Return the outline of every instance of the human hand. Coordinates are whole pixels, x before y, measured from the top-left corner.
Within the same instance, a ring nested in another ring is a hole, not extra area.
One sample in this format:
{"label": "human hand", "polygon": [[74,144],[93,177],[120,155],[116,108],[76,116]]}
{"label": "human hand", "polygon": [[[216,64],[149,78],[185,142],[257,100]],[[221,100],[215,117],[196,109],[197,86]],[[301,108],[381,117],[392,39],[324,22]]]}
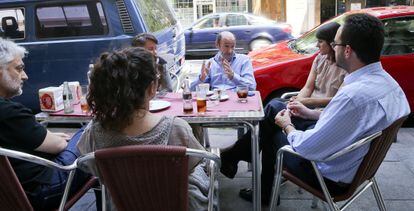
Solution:
{"label": "human hand", "polygon": [[208,62],[206,66],[205,62],[203,62],[201,69],[201,71],[200,80],[204,82],[206,78],[209,73],[211,65],[211,62]]}
{"label": "human hand", "polygon": [[224,70],[224,72],[230,80],[232,80],[234,76],[234,72],[231,67],[230,63],[225,59],[223,57],[222,62]]}
{"label": "human hand", "polygon": [[291,124],[291,120],[289,111],[285,109],[284,109],[279,112],[278,113],[275,118],[275,124],[279,126],[279,127],[283,129],[284,128],[290,124]]}
{"label": "human hand", "polygon": [[294,116],[299,117],[305,119],[314,119],[313,116],[313,110],[308,108],[300,102],[298,101],[288,102],[287,108],[290,109],[290,113]]}
{"label": "human hand", "polygon": [[292,102],[298,99],[298,97],[296,96],[292,96],[289,100],[289,102]]}

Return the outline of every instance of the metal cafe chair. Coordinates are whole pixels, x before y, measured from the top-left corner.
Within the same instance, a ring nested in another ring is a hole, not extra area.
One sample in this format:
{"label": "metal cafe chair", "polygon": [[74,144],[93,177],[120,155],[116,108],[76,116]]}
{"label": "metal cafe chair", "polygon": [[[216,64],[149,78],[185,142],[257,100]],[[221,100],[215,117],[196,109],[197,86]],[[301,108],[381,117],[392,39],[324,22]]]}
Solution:
{"label": "metal cafe chair", "polygon": [[[283,169],[283,153],[290,153],[296,155],[294,156],[303,157],[296,152],[288,145],[283,147],[277,152],[276,169],[271,205],[271,210],[276,210],[276,203],[279,195],[281,178],[282,176],[320,199],[328,203],[329,210],[344,210],[358,197],[367,189],[371,187],[380,210],[386,210],[385,205],[375,178],[375,175],[378,169],[397,134],[398,131],[404,121],[408,117],[402,117],[387,128],[362,139],[325,159],[326,160],[310,160],[319,182],[321,186],[321,189],[314,188],[297,177],[287,169]],[[316,162],[327,162],[350,152],[366,144],[371,144],[368,152],[365,156],[353,180],[348,189],[345,193],[337,195],[331,195],[325,183],[322,175],[316,166]],[[340,207],[334,202],[343,201],[346,200],[348,201]]]}
{"label": "metal cafe chair", "polygon": [[91,177],[91,179],[84,184],[82,188],[78,191],[67,201],[71,183],[75,174],[77,166],[76,161],[72,164],[67,166],[63,166],[46,159],[26,153],[8,149],[0,148],[0,177],[2,180],[0,187],[0,210],[34,210],[24,191],[7,157],[9,157],[34,163],[63,171],[70,171],[68,179],[62,199],[58,210],[68,210],[91,188],[99,181],[95,177]]}
{"label": "metal cafe chair", "polygon": [[83,156],[79,158],[78,165],[89,165],[94,162],[96,166],[102,186],[102,206],[105,211],[106,207],[105,191],[108,190],[113,202],[118,210],[139,210],[143,211],[148,210],[188,210],[188,157],[192,156],[200,158],[205,158],[214,162],[209,162],[210,172],[209,202],[208,209],[210,211],[214,209],[213,205],[215,188],[214,183],[220,164],[220,158],[216,155],[207,151],[191,149],[180,146],[158,145],[129,145],[118,147],[101,149]]}

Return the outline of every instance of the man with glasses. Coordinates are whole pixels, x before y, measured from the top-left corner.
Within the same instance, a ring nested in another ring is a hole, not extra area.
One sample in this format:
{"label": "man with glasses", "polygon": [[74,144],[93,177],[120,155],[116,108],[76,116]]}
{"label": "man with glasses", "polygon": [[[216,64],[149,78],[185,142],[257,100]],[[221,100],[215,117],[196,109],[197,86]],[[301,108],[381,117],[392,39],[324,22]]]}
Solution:
{"label": "man with glasses", "polygon": [[[337,93],[323,111],[312,110],[294,102],[287,105],[288,110],[283,110],[276,115],[275,123],[285,131],[286,136],[282,136],[277,141],[278,149],[287,144],[291,145],[293,149],[307,159],[316,160],[322,160],[352,144],[366,136],[382,130],[386,128],[398,119],[409,114],[410,110],[406,97],[400,86],[383,68],[380,62],[380,55],[384,40],[384,29],[380,20],[370,15],[362,14],[353,14],[346,17],[345,22],[339,29],[334,40],[331,44],[335,51],[336,64],[350,73],[344,78],[344,85]],[[317,166],[323,176],[329,190],[332,194],[340,194],[346,191],[353,179],[365,155],[369,149],[369,145],[365,145],[351,152],[326,163],[318,162]],[[284,157],[284,166],[295,175],[315,188],[320,189],[320,185],[309,161],[299,158],[287,153]],[[291,116],[307,119],[317,120],[313,129],[303,131],[297,130],[291,122]]]}
{"label": "man with glasses", "polygon": [[[32,111],[21,104],[9,100],[14,97],[22,94],[22,88],[23,84],[28,78],[24,69],[24,64],[22,60],[27,52],[25,48],[19,46],[11,41],[0,39],[0,146],[11,149],[35,155],[55,162],[61,165],[71,165],[81,153],[75,147],[83,130],[79,130],[72,138],[63,133],[53,133],[38,123],[32,113]],[[58,207],[63,194],[69,173],[50,168],[30,162],[10,158],[9,160],[33,207],[37,210],[50,210]],[[87,180],[90,177],[81,171],[77,171],[71,187],[72,192],[77,191]]]}

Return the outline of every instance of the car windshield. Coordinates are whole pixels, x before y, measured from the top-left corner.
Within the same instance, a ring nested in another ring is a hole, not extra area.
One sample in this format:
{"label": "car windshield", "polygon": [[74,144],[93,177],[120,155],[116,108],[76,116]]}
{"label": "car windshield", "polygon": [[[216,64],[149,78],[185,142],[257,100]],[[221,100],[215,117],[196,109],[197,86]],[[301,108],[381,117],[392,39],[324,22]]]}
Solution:
{"label": "car windshield", "polygon": [[[313,54],[318,51],[318,49],[316,45],[317,43],[316,32],[321,25],[320,25],[297,39],[291,40],[289,43],[289,47],[294,51],[301,54]],[[342,25],[346,16],[345,15],[341,15],[329,21],[330,22],[336,22]]]}

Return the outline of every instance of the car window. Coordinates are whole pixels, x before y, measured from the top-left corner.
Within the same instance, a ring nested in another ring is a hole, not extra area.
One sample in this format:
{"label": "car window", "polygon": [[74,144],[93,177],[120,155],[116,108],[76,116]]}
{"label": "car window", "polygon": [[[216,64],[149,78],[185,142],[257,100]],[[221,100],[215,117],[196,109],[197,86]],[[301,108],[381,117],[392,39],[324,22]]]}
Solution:
{"label": "car window", "polygon": [[193,26],[193,29],[200,29],[216,27],[220,27],[219,22],[219,16],[212,16],[214,17],[210,17],[203,19],[198,23]]}
{"label": "car window", "polygon": [[146,26],[148,27],[150,32],[156,32],[164,29],[169,28],[177,24],[177,20],[175,19],[174,15],[165,0],[135,0],[143,18],[145,19]]}
{"label": "car window", "polygon": [[[295,40],[290,42],[289,45],[290,48],[295,51],[302,54],[313,54],[319,50],[316,46],[317,42],[316,33],[317,30],[321,25]],[[331,22],[333,21],[343,25],[344,20],[346,16],[345,15],[341,15],[328,22]]]}
{"label": "car window", "polygon": [[248,23],[246,18],[242,15],[238,15],[230,14],[231,15],[227,15],[226,20],[226,24],[224,25],[229,26],[234,26],[247,25]]}
{"label": "car window", "polygon": [[36,8],[36,15],[37,19],[36,30],[36,35],[40,38],[53,38],[94,35],[102,35],[107,33],[108,29],[101,3],[97,2],[96,4],[78,3],[80,4],[67,4],[40,6]]}
{"label": "car window", "polygon": [[24,8],[10,8],[6,9],[0,9],[0,17],[1,21],[0,34],[1,37],[10,39],[15,40],[24,39],[25,37],[25,25]]}
{"label": "car window", "polygon": [[272,24],[276,24],[277,22],[273,20],[268,19],[263,17],[257,16],[247,15],[246,17],[248,20],[249,24],[254,25],[261,25]]}
{"label": "car window", "polygon": [[405,17],[403,18],[388,19],[383,21],[384,25],[384,45],[382,51],[382,55],[395,55],[413,53],[414,51],[414,17]]}

